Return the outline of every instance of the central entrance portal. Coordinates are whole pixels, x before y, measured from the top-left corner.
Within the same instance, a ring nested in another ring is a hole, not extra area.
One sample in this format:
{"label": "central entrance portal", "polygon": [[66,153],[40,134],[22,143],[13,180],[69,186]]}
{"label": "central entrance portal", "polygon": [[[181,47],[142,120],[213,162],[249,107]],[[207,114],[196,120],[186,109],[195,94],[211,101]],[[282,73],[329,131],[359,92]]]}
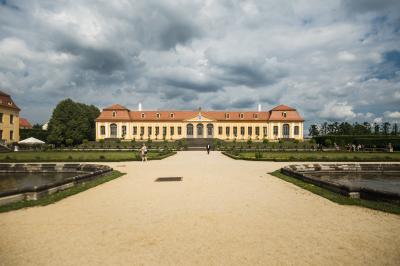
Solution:
{"label": "central entrance portal", "polygon": [[204,132],[204,128],[203,124],[198,124],[197,127],[197,138],[203,138],[204,133],[202,132]]}

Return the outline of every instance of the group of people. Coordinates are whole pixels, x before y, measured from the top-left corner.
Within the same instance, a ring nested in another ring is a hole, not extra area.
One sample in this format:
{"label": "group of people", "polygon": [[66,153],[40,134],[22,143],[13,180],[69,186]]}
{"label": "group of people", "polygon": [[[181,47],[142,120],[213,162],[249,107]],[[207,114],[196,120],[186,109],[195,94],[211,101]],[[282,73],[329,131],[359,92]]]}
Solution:
{"label": "group of people", "polygon": [[[140,150],[139,151],[140,157],[141,155],[142,162],[143,162],[147,161],[147,158],[148,150],[145,144],[144,142]],[[207,154],[210,154],[211,149],[211,145],[207,144],[206,148],[207,152]]]}

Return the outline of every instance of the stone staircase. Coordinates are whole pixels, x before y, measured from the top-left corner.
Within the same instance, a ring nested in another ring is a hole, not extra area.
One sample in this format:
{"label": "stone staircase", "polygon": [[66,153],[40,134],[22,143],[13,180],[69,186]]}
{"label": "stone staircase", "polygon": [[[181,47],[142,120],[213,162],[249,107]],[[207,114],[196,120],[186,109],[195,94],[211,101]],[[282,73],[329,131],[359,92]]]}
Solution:
{"label": "stone staircase", "polygon": [[188,147],[187,150],[190,151],[205,151],[206,149],[207,144],[209,144],[211,147],[212,150],[213,146],[213,139],[211,138],[188,138],[186,139],[187,147]]}

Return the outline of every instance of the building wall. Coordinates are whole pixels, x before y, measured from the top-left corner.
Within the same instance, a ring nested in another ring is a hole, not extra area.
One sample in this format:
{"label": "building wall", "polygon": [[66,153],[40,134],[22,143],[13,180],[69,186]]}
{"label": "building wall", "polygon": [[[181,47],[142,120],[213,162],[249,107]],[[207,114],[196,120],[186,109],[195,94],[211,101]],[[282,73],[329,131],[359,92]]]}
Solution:
{"label": "building wall", "polygon": [[[0,122],[0,130],[2,131],[2,135],[1,140],[7,142],[5,143],[10,143],[19,141],[20,140],[19,131],[19,113],[17,110],[0,107],[0,113],[2,113],[2,119]],[[10,120],[10,116],[13,115],[13,122],[11,125]],[[10,135],[11,130],[13,133],[13,137],[11,140]]]}
{"label": "building wall", "polygon": [[[207,132],[207,124],[213,124],[213,133],[211,137],[226,140],[234,140],[234,139],[246,141],[251,138],[253,140],[263,140],[264,138],[270,140],[277,140],[285,137],[302,140],[303,138],[303,122],[262,122],[220,121],[198,121],[170,122],[153,121],[149,122],[96,122],[96,140],[111,138],[116,138],[128,140],[148,140],[149,138],[152,140],[163,140],[163,127],[167,128],[165,139],[168,140],[175,140],[183,138],[197,137],[197,124],[203,124],[203,136],[199,136],[204,138],[208,137]],[[187,136],[187,124],[193,124],[194,132],[193,136]],[[113,124],[117,125],[117,136],[111,136],[111,125]],[[284,123],[289,125],[289,135],[283,136]],[[295,136],[294,131],[295,126],[299,126],[299,134]],[[278,134],[274,135],[274,126],[278,126]],[[122,136],[123,126],[126,126],[126,135]],[[101,134],[101,127],[105,126],[105,134]],[[241,135],[241,127],[245,127],[245,134]],[[230,133],[228,136],[225,128],[230,127]],[[156,127],[159,127],[159,135],[156,137]],[[234,127],[237,127],[237,136],[234,136]],[[170,127],[174,127],[174,134],[171,135]],[[248,127],[252,127],[252,134],[249,135]],[[180,135],[178,133],[178,127],[182,127],[182,131]],[[259,127],[259,135],[256,135],[256,127]],[[134,135],[133,128],[137,126],[137,131]],[[144,127],[144,133],[141,137],[141,128]],[[149,137],[149,127],[151,127],[152,134]],[[219,127],[222,127],[222,134],[219,134]],[[264,127],[266,127],[266,134],[264,134]]]}

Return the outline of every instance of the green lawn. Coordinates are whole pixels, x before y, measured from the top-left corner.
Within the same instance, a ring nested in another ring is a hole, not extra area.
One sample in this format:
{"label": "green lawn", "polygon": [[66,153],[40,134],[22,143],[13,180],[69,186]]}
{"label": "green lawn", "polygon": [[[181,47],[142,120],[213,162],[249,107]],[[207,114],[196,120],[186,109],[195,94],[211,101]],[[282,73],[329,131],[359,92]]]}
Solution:
{"label": "green lawn", "polygon": [[0,206],[0,213],[18,209],[36,206],[43,206],[51,204],[61,200],[65,198],[76,194],[82,192],[91,188],[112,180],[125,174],[115,170],[110,173],[108,173],[103,176],[98,177],[94,179],[77,185],[71,188],[61,191],[55,193],[47,196],[35,201],[24,201],[8,204],[9,205]]}
{"label": "green lawn", "polygon": [[270,152],[236,152],[238,153],[230,152],[224,152],[224,154],[235,159],[254,160],[277,161],[363,161],[367,162],[382,161],[400,161],[400,152],[389,153],[383,152],[308,152],[294,151],[278,152],[272,151]]}
{"label": "green lawn", "polygon": [[[138,152],[126,151],[57,151],[47,151],[45,152],[20,152],[0,153],[0,162],[105,162],[128,161],[134,161],[141,160]],[[150,151],[148,154],[148,160],[155,160],[162,159],[175,154],[175,152],[165,153],[167,154],[154,151]]]}
{"label": "green lawn", "polygon": [[359,206],[391,213],[398,214],[400,215],[400,205],[393,203],[376,201],[372,201],[363,199],[356,199],[347,197],[342,195],[320,187],[293,177],[282,174],[279,169],[278,170],[270,174],[283,180],[289,182],[293,184],[325,198],[333,202],[343,205],[352,205]]}

